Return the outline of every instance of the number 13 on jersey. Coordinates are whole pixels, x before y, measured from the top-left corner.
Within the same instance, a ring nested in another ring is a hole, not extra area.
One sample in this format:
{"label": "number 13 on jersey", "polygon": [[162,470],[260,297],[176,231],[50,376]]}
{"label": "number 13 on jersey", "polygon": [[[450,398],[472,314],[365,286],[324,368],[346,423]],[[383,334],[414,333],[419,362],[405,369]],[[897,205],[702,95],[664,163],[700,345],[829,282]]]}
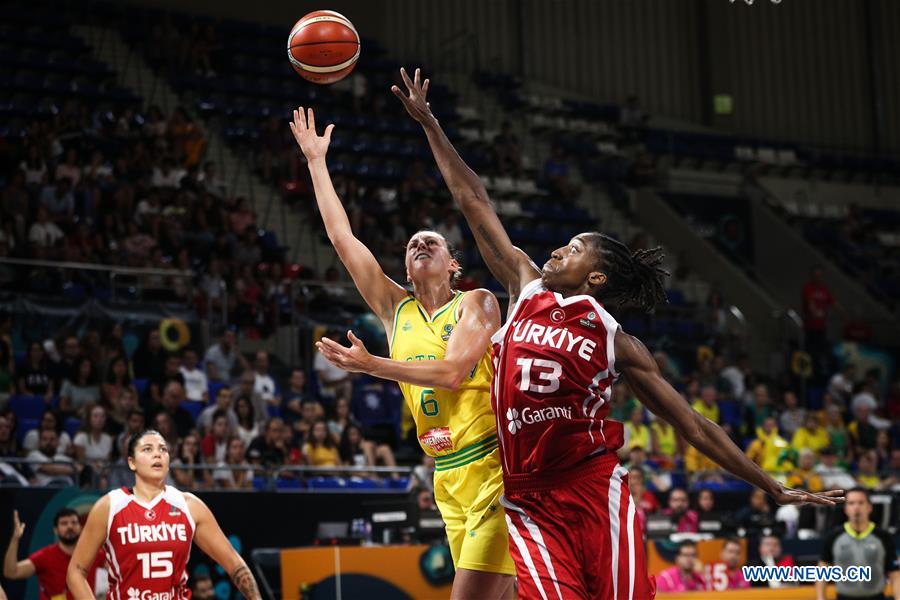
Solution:
{"label": "number 13 on jersey", "polygon": [[560,377],[562,373],[562,366],[556,361],[537,358],[518,358],[517,363],[521,368],[520,390],[546,394],[552,393],[558,390],[560,386]]}

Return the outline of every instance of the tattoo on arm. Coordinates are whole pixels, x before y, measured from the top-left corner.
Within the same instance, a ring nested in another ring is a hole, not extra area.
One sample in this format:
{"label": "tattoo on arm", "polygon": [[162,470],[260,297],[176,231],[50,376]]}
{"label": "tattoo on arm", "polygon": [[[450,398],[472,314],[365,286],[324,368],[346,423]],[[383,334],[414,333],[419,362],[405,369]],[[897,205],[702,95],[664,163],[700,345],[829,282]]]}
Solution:
{"label": "tattoo on arm", "polygon": [[240,592],[249,600],[261,600],[261,595],[253,576],[246,564],[243,564],[234,571],[231,577],[232,581]]}
{"label": "tattoo on arm", "polygon": [[76,568],[87,580],[89,572],[87,568],[80,564],[76,564]]}
{"label": "tattoo on arm", "polygon": [[487,230],[485,226],[483,224],[479,225],[477,230],[494,255],[498,260],[502,260],[503,256],[496,243],[490,235]]}

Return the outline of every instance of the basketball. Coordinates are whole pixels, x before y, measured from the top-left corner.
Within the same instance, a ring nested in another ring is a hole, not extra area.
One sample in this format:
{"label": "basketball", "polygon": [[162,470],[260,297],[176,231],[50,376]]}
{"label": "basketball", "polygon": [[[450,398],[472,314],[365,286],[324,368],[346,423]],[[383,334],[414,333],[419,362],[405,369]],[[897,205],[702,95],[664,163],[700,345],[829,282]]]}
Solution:
{"label": "basketball", "polygon": [[330,84],[341,80],[353,70],[360,54],[360,39],[356,29],[349,19],[334,11],[323,10],[309,13],[300,19],[293,27],[290,33],[287,45],[288,57],[295,71],[308,81],[319,84]]}

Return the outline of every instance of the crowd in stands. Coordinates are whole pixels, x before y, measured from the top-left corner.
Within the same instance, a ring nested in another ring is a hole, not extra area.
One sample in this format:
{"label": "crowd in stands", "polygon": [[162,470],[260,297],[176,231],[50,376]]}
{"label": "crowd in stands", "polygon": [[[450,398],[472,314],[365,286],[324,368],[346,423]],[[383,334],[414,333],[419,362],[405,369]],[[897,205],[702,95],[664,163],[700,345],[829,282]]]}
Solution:
{"label": "crowd in stands", "polygon": [[[117,326],[97,349],[90,346],[91,334],[32,343],[21,364],[4,363],[10,384],[3,397],[4,408],[0,414],[0,476],[6,483],[28,485],[77,484],[113,487],[132,480],[125,458],[129,436],[148,428],[157,429],[169,443],[172,483],[184,488],[250,488],[263,473],[285,466],[344,467],[397,466],[393,450],[399,442],[400,409],[396,396],[384,391],[388,385],[373,381],[357,381],[357,388],[351,385],[350,374],[317,359],[309,382],[304,368],[285,369],[284,378],[274,369],[265,350],[246,357],[232,328],[224,331],[218,341],[201,353],[189,347],[175,353],[163,349],[158,330],[152,330],[130,358],[116,335]],[[295,479],[298,475],[285,472],[278,477]],[[28,464],[6,461],[27,458]],[[0,344],[8,349],[8,336]],[[378,411],[391,417],[378,419]]]}
{"label": "crowd in stands", "polygon": [[[827,387],[819,393],[799,395],[800,388],[789,378],[772,382],[750,369],[745,357],[730,363],[718,356],[701,361],[696,371],[681,377],[670,369],[664,353],[655,354],[661,370],[697,412],[721,425],[755,463],[786,486],[817,492],[861,486],[874,492],[900,492],[900,378],[883,387],[877,368],[861,373],[849,362],[831,376]],[[696,532],[703,513],[713,512],[714,491],[738,491],[749,493],[750,487],[729,477],[723,469],[683,441],[671,426],[644,410],[623,381],[615,384],[611,398],[611,416],[624,423],[626,442],[619,455],[629,472],[629,481],[642,522],[655,514],[672,515],[677,532]],[[783,521],[791,534],[796,530],[797,511],[776,510],[761,489],[751,493],[749,505],[725,519],[733,529],[755,530]],[[688,491],[697,492],[695,508],[690,507]]]}

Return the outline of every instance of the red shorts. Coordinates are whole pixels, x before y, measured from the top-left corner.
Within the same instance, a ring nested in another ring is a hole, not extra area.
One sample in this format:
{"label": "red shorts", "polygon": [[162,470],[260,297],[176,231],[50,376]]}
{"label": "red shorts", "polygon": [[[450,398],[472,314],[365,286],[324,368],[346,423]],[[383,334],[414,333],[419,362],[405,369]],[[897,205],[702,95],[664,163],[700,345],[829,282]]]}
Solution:
{"label": "red shorts", "polygon": [[619,465],[615,453],[608,453],[592,459],[570,471],[544,474],[538,477],[531,475],[509,475],[504,478],[505,494],[500,500],[505,509],[510,538],[509,547],[516,566],[519,596],[521,600],[540,599],[652,600],[656,591],[655,580],[648,575],[642,531],[627,484],[627,470]]}

